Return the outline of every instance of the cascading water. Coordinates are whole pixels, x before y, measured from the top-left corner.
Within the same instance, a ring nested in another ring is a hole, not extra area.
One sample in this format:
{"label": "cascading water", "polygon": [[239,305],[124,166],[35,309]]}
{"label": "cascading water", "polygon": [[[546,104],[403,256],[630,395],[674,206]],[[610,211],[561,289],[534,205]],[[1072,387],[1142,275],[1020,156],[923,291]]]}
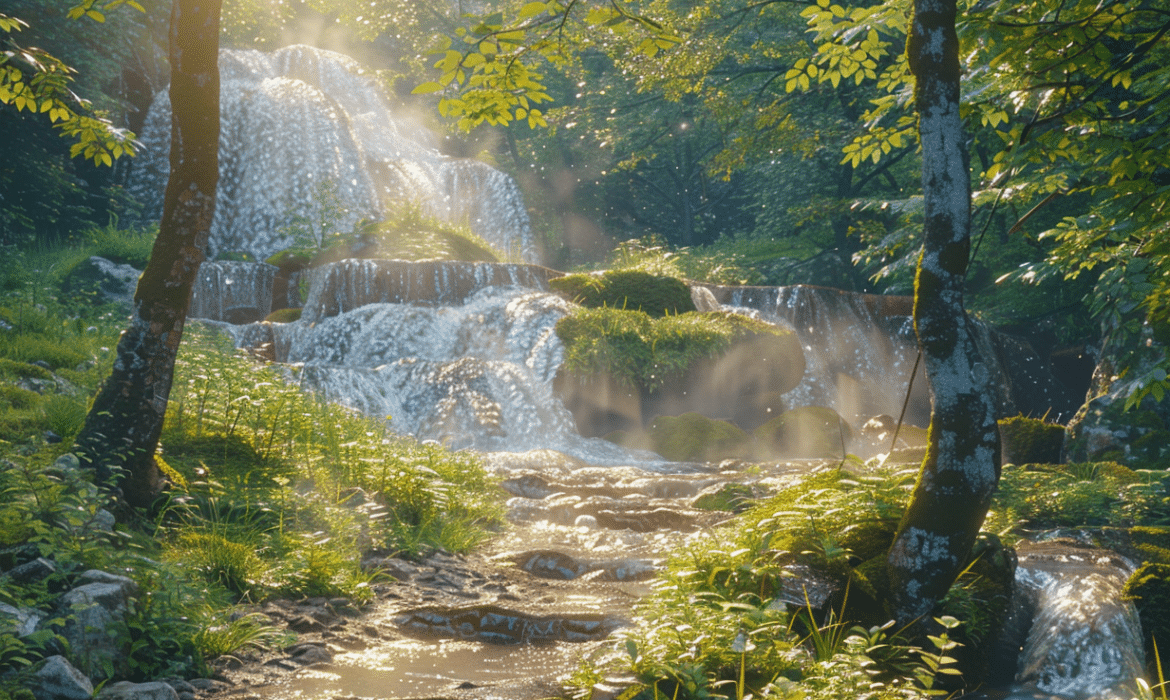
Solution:
{"label": "cascading water", "polygon": [[[313,221],[335,217],[332,230],[349,231],[360,218],[375,218],[404,203],[416,202],[432,214],[455,223],[468,223],[473,231],[509,257],[534,263],[537,257],[526,209],[515,181],[478,160],[449,158],[438,153],[431,132],[395,117],[375,79],[346,56],[306,46],[290,46],[271,52],[224,50],[220,54],[221,94],[220,178],[215,218],[211,229],[210,258],[223,251],[247,252],[260,261],[292,244],[286,227],[296,218]],[[170,106],[167,91],[160,91],[152,104],[141,137],[142,147],[129,188],[144,204],[146,217],[159,217],[169,168]]]}
{"label": "cascading water", "polygon": [[1065,544],[1040,542],[1020,545],[1015,590],[1015,614],[1027,630],[1018,659],[1015,685],[1005,692],[993,694],[999,700],[1032,700],[1036,698],[1055,698],[1071,700],[1129,700],[1137,695],[1135,680],[1143,676],[1142,632],[1133,602],[1125,600],[1121,592],[1133,566],[1110,551]]}

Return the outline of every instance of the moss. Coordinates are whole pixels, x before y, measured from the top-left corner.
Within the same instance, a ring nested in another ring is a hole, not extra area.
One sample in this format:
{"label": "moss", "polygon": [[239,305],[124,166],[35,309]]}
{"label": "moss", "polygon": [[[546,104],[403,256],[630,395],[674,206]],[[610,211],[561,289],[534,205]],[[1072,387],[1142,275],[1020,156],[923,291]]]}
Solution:
{"label": "moss", "polygon": [[740,512],[747,508],[750,502],[755,496],[753,489],[746,484],[732,483],[722,484],[716,491],[705,493],[692,502],[692,507],[702,510],[717,511]]}
{"label": "moss", "polygon": [[636,270],[607,271],[600,275],[576,274],[550,280],[550,286],[570,300],[589,308],[606,308],[642,311],[654,317],[679,314],[696,311],[688,286],[681,279],[654,275]]}
{"label": "moss", "polygon": [[745,432],[728,422],[711,419],[696,413],[688,413],[677,417],[661,416],[655,419],[649,431],[653,450],[665,458],[675,461],[715,461],[727,458],[740,458],[751,452],[750,439]]}
{"label": "moss", "polygon": [[858,561],[864,561],[877,557],[883,557],[889,549],[893,541],[897,523],[892,520],[872,520],[849,525],[843,530],[839,539],[840,546],[849,550]]}
{"label": "moss", "polygon": [[265,260],[266,263],[277,267],[284,271],[295,271],[300,270],[308,266],[313,257],[305,251],[298,249],[287,249],[276,253]]}
{"label": "moss", "polygon": [[771,455],[798,458],[825,458],[844,457],[843,444],[847,446],[852,438],[852,428],[831,409],[822,407],[799,407],[785,412],[756,429],[753,433],[763,450]]}
{"label": "moss", "polygon": [[29,390],[14,386],[4,385],[0,385],[0,409],[14,409],[19,410],[30,409],[40,405],[42,399],[41,395]]}
{"label": "moss", "polygon": [[1053,424],[1021,415],[999,420],[1002,461],[1006,463],[1024,464],[1029,463],[1047,463],[1054,464],[1061,462],[1061,452],[1065,435],[1065,428],[1058,424]]}
{"label": "moss", "polygon": [[620,384],[653,390],[687,371],[696,360],[713,356],[728,349],[738,340],[761,335],[783,336],[784,330],[740,315],[723,312],[693,313],[654,318],[644,312],[609,308],[580,308],[557,322],[556,333],[565,345],[565,370],[579,376],[607,373]]}
{"label": "moss", "polygon": [[[37,335],[18,335],[16,336],[0,336],[0,358],[6,358],[21,363],[29,363],[43,361],[55,369],[65,367],[74,368],[91,357],[58,339]],[[51,378],[51,374],[27,374],[27,368],[22,376],[33,376],[46,379]],[[6,371],[4,367],[0,367],[0,372]],[[4,365],[9,369],[13,365]]]}
{"label": "moss", "polygon": [[1148,671],[1152,671],[1151,677],[1157,677],[1154,662],[1153,646],[1148,643],[1149,639],[1162,640],[1162,648],[1167,648],[1166,640],[1170,640],[1170,564],[1156,563],[1146,563],[1135,571],[1128,580],[1123,590],[1123,595],[1134,602],[1147,643],[1146,655]]}
{"label": "moss", "polygon": [[300,319],[303,309],[301,308],[286,308],[274,311],[267,316],[263,321],[273,323],[287,323],[294,322]]}

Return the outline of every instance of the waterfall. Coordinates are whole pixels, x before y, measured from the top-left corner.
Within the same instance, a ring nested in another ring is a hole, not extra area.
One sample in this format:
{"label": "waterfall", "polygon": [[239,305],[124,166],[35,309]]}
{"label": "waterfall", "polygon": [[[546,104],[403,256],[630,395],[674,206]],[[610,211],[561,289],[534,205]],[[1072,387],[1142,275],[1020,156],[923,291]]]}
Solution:
{"label": "waterfall", "polygon": [[[288,46],[273,52],[222,50],[220,55],[221,91],[220,179],[209,247],[211,259],[223,251],[247,252],[259,261],[293,244],[286,227],[297,217],[312,221],[335,216],[334,231],[349,231],[361,218],[376,218],[399,204],[417,202],[430,214],[457,224],[464,223],[509,258],[533,262],[538,258],[527,214],[518,186],[510,177],[479,161],[441,156],[432,133],[395,116],[375,78],[347,56],[307,46]],[[159,217],[169,168],[170,108],[168,92],[157,93],[141,135],[142,148],[128,188],[145,206],[146,217]]]}
{"label": "waterfall", "polygon": [[262,320],[271,312],[274,280],[278,268],[271,265],[231,261],[208,262],[201,266],[193,287],[188,316],[238,324]]}

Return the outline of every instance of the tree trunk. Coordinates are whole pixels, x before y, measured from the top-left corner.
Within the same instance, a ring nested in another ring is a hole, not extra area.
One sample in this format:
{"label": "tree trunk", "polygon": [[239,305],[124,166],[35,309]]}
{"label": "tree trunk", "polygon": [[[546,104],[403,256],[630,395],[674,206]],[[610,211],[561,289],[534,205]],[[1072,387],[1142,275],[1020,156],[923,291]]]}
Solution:
{"label": "tree trunk", "polygon": [[888,556],[894,617],[904,625],[928,614],[949,589],[967,559],[986,514],[999,474],[999,441],[988,372],[975,345],[962,302],[970,247],[970,184],[959,108],[960,70],[955,0],[915,0],[915,12],[907,49],[908,62],[916,78],[916,104],[923,157],[922,174],[925,205],[924,239],[915,282],[914,321],[932,396],[932,415],[928,448],[919,479]]}
{"label": "tree trunk", "polygon": [[164,419],[178,349],[197,271],[204,259],[213,215],[218,175],[219,101],[218,40],[221,0],[173,0],[170,30],[172,130],[169,177],[160,227],[149,262],[137,286],[130,325],[119,341],[113,370],[96,399],[76,444],[83,461],[95,468],[98,483],[120,487],[128,504],[147,507],[161,491],[161,480],[154,456]]}

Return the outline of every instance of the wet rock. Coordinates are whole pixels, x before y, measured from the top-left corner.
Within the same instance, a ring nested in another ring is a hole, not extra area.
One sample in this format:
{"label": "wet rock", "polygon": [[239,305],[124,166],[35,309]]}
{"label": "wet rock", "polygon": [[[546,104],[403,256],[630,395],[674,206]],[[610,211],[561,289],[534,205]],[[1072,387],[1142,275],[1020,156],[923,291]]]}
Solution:
{"label": "wet rock", "polygon": [[762,450],[771,456],[793,458],[843,458],[853,441],[852,428],[833,409],[812,406],[796,408],[785,412],[756,429],[753,434],[759,442]]}
{"label": "wet rock", "polygon": [[72,665],[62,656],[52,656],[47,659],[45,663],[34,675],[33,693],[37,700],[88,700],[93,696],[94,688],[88,677]]}
{"label": "wet rock", "polygon": [[318,663],[330,663],[333,659],[333,655],[324,646],[315,644],[300,644],[294,646],[289,650],[293,661],[298,664],[307,666]]}
{"label": "wet rock", "polygon": [[297,632],[305,633],[322,631],[326,629],[326,625],[312,616],[303,614],[296,616],[289,620],[288,627]]}
{"label": "wet rock", "polygon": [[620,511],[603,510],[594,514],[601,527],[616,530],[632,530],[636,532],[647,532],[658,530],[692,531],[697,527],[697,519],[693,514],[685,513],[665,508],[657,508],[650,510],[628,510]]}
{"label": "wet rock", "polygon": [[164,682],[132,683],[127,680],[105,686],[96,698],[100,700],[179,700],[179,696],[176,690],[170,685]]}
{"label": "wet rock", "polygon": [[510,610],[492,605],[483,605],[464,608],[423,608],[404,612],[394,619],[395,624],[404,631],[413,635],[446,639],[460,639],[495,644],[545,643],[558,641],[581,642],[604,638],[618,626],[616,622],[599,615],[561,616],[541,616]]}

